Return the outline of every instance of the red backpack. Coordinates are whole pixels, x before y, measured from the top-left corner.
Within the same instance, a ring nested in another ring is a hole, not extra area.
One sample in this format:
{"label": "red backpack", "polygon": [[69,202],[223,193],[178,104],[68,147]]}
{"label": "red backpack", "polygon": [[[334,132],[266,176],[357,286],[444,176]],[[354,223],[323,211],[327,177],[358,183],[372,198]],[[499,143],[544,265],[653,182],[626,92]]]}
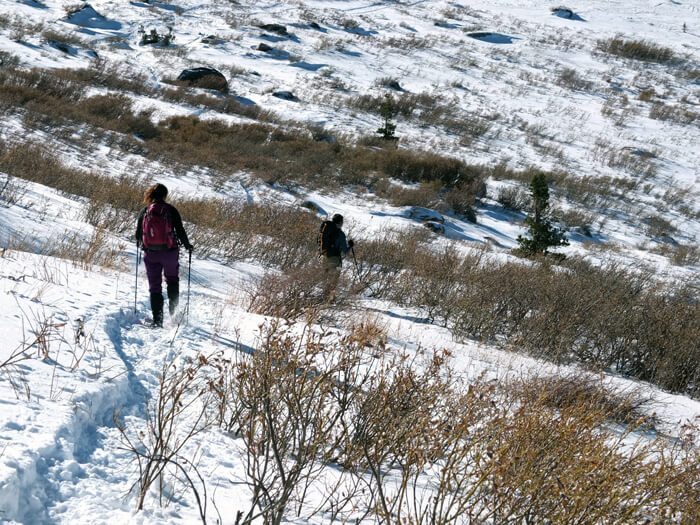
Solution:
{"label": "red backpack", "polygon": [[144,248],[154,250],[167,250],[177,248],[177,243],[172,224],[172,220],[170,206],[162,202],[156,202],[148,206],[143,219],[142,228],[142,239]]}

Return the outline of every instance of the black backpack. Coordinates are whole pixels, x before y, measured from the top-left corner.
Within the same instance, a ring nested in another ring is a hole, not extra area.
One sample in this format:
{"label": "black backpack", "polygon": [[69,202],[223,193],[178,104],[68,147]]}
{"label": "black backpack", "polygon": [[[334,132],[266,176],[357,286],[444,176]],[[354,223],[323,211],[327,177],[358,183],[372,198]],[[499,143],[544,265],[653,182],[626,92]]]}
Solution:
{"label": "black backpack", "polygon": [[336,256],[340,256],[340,250],[335,245],[337,237],[338,231],[336,224],[331,221],[327,220],[321,223],[318,239],[319,254],[327,257]]}

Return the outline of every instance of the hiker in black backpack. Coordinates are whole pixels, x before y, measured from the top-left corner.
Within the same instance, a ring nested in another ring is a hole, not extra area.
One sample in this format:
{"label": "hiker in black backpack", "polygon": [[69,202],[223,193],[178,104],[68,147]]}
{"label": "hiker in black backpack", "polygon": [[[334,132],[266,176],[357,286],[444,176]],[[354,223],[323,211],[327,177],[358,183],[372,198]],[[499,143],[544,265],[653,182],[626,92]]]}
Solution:
{"label": "hiker in black backpack", "polygon": [[325,298],[332,300],[334,297],[342,265],[342,258],[353,248],[354,244],[353,240],[347,240],[345,234],[342,230],[343,220],[343,216],[339,214],[335,214],[330,221],[326,220],[321,223],[318,240],[319,254],[322,259],[326,281],[326,286],[324,292]]}
{"label": "hiker in black backpack", "polygon": [[153,317],[153,326],[162,327],[164,299],[162,293],[163,274],[166,280],[170,315],[174,314],[178,304],[179,296],[179,245],[183,246],[191,253],[193,248],[188,239],[179,213],[175,207],[165,202],[168,192],[167,188],[161,184],[154,184],[145,191],[144,196],[145,207],[138,217],[135,237],[138,246],[144,249],[144,259],[149,283],[150,301]]}

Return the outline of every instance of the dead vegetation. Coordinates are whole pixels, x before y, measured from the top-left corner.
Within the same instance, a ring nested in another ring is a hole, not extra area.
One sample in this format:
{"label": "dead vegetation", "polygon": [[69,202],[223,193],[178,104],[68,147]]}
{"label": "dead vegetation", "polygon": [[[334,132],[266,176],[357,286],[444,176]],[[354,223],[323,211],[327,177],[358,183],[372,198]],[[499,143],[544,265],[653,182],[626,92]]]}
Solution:
{"label": "dead vegetation", "polygon": [[[375,148],[314,140],[308,133],[293,132],[261,123],[230,125],[214,121],[203,121],[190,117],[173,117],[157,123],[152,122],[149,111],[134,112],[129,98],[123,94],[85,96],[86,87],[93,84],[129,91],[136,89],[137,81],[118,78],[108,72],[93,70],[47,72],[36,70],[3,69],[0,75],[0,102],[9,108],[22,108],[27,126],[61,128],[87,124],[94,130],[93,138],[104,140],[126,151],[137,152],[149,158],[177,167],[206,166],[215,172],[229,173],[233,170],[249,172],[270,183],[298,183],[314,187],[326,187],[332,180],[334,187],[351,184],[370,185],[373,176],[387,176],[410,182],[439,181],[447,192],[459,187],[462,206],[471,207],[483,182],[484,170],[466,164],[456,159],[431,153],[394,149],[379,151]],[[225,110],[227,104],[235,110],[237,102],[227,97],[216,98],[199,95],[192,102],[198,104],[208,103],[210,98],[215,109]],[[185,91],[181,90],[163,96],[181,102],[190,100]]]}
{"label": "dead vegetation", "polygon": [[[235,521],[246,525],[260,518],[269,523],[320,516],[339,521],[357,520],[384,523],[471,523],[491,520],[501,523],[555,519],[558,524],[620,517],[619,523],[634,523],[648,518],[653,523],[692,523],[700,514],[700,506],[692,494],[700,482],[697,449],[689,445],[695,437],[689,425],[678,442],[644,438],[649,422],[643,396],[616,392],[592,378],[581,384],[571,378],[538,378],[497,386],[478,380],[465,384],[454,375],[447,352],[418,351],[414,354],[376,351],[349,333],[345,337],[306,327],[303,331],[276,320],[263,328],[257,349],[251,354],[242,354],[219,368],[220,380],[212,380],[223,392],[210,408],[228,416],[221,418],[242,446],[249,497]],[[310,494],[323,494],[321,502]]]}
{"label": "dead vegetation", "polygon": [[568,263],[568,269],[562,272],[545,265],[528,266],[512,263],[483,262],[480,258],[457,258],[452,251],[433,253],[420,247],[420,243],[392,243],[387,239],[382,250],[375,250],[371,242],[360,251],[362,283],[370,293],[408,306],[421,308],[428,319],[450,327],[458,337],[473,338],[511,348],[523,350],[555,362],[578,361],[597,369],[613,369],[620,373],[659,384],[664,388],[696,396],[700,367],[696,366],[700,328],[700,310],[692,286],[669,290],[656,285],[650,272],[624,270],[614,266],[596,268],[574,259]]}
{"label": "dead vegetation", "polygon": [[199,434],[208,429],[211,424],[206,402],[213,394],[207,382],[207,374],[210,358],[200,354],[196,359],[164,363],[158,383],[158,392],[149,404],[145,429],[131,424],[118,413],[114,414],[114,422],[120,432],[124,449],[132,454],[138,468],[138,478],[129,491],[137,493],[137,510],[143,510],[149,493],[156,488],[161,507],[174,496],[173,485],[182,483],[195,497],[202,522],[206,523],[208,497],[206,484],[197,469],[195,459],[186,453],[188,444]]}
{"label": "dead vegetation", "polygon": [[629,59],[661,63],[669,63],[677,60],[675,53],[671,49],[652,42],[640,40],[627,40],[620,36],[617,36],[606,40],[602,40],[598,42],[598,49],[607,53]]}

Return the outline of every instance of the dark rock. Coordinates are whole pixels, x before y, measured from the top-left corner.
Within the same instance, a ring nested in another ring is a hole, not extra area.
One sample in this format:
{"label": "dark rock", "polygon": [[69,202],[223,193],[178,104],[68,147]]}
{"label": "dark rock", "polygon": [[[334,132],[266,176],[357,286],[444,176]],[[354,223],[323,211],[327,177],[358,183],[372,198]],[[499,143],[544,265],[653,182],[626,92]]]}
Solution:
{"label": "dark rock", "polygon": [[474,39],[488,43],[495,44],[512,44],[518,38],[511,36],[507,35],[498,33],[486,32],[475,32],[471,33],[467,33],[467,36]]}
{"label": "dark rock", "polygon": [[398,91],[404,91],[400,84],[397,80],[393,79],[385,83],[385,87]]}
{"label": "dark rock", "polygon": [[322,29],[320,25],[318,23],[314,22],[310,22],[309,25],[309,27],[316,30],[320,30]]}
{"label": "dark rock", "polygon": [[312,201],[308,200],[306,200],[300,205],[303,207],[319,215],[323,216],[327,215],[327,213],[325,209],[324,209],[316,203]]}
{"label": "dark rock", "polygon": [[271,46],[265,43],[260,43],[257,48],[258,51],[260,51],[268,53],[274,51],[274,48]]}
{"label": "dark rock", "polygon": [[290,91],[277,91],[272,93],[272,97],[273,96],[280,99],[288,101],[298,101],[299,99]]}
{"label": "dark rock", "polygon": [[89,4],[84,4],[81,6],[75,7],[69,10],[66,20],[68,23],[87,28],[109,30],[118,30],[122,28],[122,24],[120,23],[106,18],[100,14]]}
{"label": "dark rock", "polygon": [[214,68],[206,67],[199,67],[183,70],[177,78],[177,81],[185,83],[190,86],[207,89],[211,89],[223,92],[228,92],[228,84],[224,75]]}
{"label": "dark rock", "polygon": [[338,139],[322,127],[318,127],[311,127],[310,130],[313,140],[319,142],[324,142],[330,144],[336,144]]}
{"label": "dark rock", "polygon": [[582,17],[569,8],[563,7],[555,7],[551,9],[552,15],[562,18],[575,21],[586,21]]}
{"label": "dark rock", "polygon": [[441,223],[432,221],[430,221],[423,223],[423,227],[424,226],[434,232],[440,234],[445,234],[445,225]]}
{"label": "dark rock", "polygon": [[75,53],[74,49],[70,45],[64,42],[51,39],[47,41],[50,46],[65,54],[74,55]]}
{"label": "dark rock", "polygon": [[264,24],[257,26],[266,31],[272,32],[278,34],[282,36],[287,36],[288,34],[287,28],[283,25],[279,24],[271,24]]}
{"label": "dark rock", "polygon": [[204,37],[201,41],[202,43],[208,45],[219,45],[223,43],[222,39],[214,35],[210,35],[206,37]]}
{"label": "dark rock", "polygon": [[444,224],[445,220],[443,216],[436,211],[427,208],[419,207],[411,207],[407,213],[408,217],[422,222],[433,222],[437,223]]}
{"label": "dark rock", "polygon": [[553,8],[552,11],[553,14],[562,18],[572,19],[574,15],[574,13],[571,9],[565,8],[560,8],[562,7],[558,8]]}

